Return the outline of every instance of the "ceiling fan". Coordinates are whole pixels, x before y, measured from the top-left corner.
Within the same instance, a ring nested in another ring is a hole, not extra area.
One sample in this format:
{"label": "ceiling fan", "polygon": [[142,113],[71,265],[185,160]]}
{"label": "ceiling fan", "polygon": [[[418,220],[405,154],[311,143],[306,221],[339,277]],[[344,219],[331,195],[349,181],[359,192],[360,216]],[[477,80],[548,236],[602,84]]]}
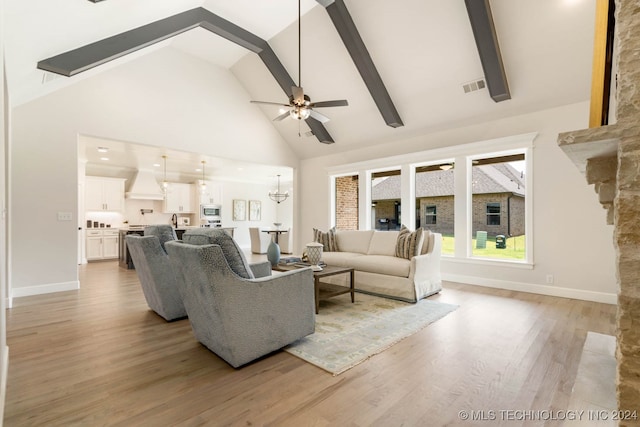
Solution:
{"label": "ceiling fan", "polygon": [[289,98],[289,102],[285,104],[277,102],[257,101],[249,101],[252,103],[290,107],[290,110],[276,117],[273,121],[280,121],[288,117],[299,120],[305,120],[310,117],[317,120],[322,123],[329,121],[329,118],[315,111],[314,108],[329,107],[348,106],[347,100],[334,100],[328,101],[312,102],[309,96],[305,94],[301,85],[301,1],[298,0],[298,55],[299,59],[298,74],[298,86],[292,86],[292,94]]}

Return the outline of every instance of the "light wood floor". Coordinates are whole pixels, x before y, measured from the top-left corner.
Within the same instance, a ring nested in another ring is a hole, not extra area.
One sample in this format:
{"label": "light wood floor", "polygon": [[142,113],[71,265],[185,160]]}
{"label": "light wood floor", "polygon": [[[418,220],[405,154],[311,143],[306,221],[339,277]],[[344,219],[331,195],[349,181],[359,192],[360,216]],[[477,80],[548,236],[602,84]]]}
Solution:
{"label": "light wood floor", "polygon": [[[194,340],[188,320],[167,323],[147,308],[135,272],[120,269],[115,262],[102,262],[79,267],[82,290],[16,299],[7,316],[10,357],[5,418],[5,426],[96,426],[100,425],[145,426],[246,425],[299,426],[406,426],[479,425],[457,417],[460,410],[526,410],[567,409],[587,331],[613,335],[615,306],[448,283],[442,293],[431,299],[460,305],[459,309],[373,358],[336,377],[285,352],[278,352],[236,371]],[[481,425],[522,425],[515,421],[503,422],[499,420]]]}

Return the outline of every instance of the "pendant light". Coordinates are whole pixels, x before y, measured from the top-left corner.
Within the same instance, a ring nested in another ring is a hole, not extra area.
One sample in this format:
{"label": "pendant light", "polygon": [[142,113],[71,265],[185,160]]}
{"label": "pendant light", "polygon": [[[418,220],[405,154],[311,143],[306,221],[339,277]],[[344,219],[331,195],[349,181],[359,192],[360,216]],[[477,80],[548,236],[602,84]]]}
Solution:
{"label": "pendant light", "polygon": [[207,163],[203,160],[202,162],[201,160],[202,166],[202,181],[200,185],[200,190],[201,194],[205,194],[207,190],[207,187],[205,179],[205,163]]}
{"label": "pendant light", "polygon": [[288,190],[283,193],[280,192],[280,176],[282,176],[278,174],[277,177],[277,190],[269,192],[268,194],[270,199],[274,201],[279,204],[280,203],[286,200],[289,196]]}
{"label": "pendant light", "polygon": [[169,184],[167,180],[166,173],[166,161],[167,157],[168,156],[164,155],[162,156],[164,163],[164,173],[163,180],[161,184],[161,190],[164,196],[166,196],[168,190]]}

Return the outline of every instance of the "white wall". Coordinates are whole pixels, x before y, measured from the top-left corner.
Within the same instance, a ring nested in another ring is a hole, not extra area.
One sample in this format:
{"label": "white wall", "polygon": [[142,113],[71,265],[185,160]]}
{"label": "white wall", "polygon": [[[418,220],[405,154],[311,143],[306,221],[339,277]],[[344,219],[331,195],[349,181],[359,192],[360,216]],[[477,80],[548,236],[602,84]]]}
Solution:
{"label": "white wall", "polygon": [[[15,235],[11,245],[12,290],[16,296],[77,287],[77,190],[77,135],[82,134],[172,148],[226,158],[297,167],[297,159],[269,121],[256,106],[249,104],[250,97],[230,72],[170,48],[164,48],[39,99],[13,109],[11,153],[11,226]],[[74,222],[56,221],[58,211],[73,212]],[[225,197],[234,193],[225,191]]]}
{"label": "white wall", "polygon": [[[281,221],[278,215],[278,205],[268,198],[268,193],[275,187],[268,183],[261,185],[255,184],[249,185],[239,182],[224,182],[223,203],[223,226],[235,227],[234,237],[238,244],[243,248],[251,248],[248,227],[273,228],[273,224],[276,220],[283,222],[283,226],[287,225],[285,221]],[[247,213],[245,221],[233,221],[233,199],[245,200],[247,204]],[[260,221],[249,221],[248,210],[248,200],[256,200],[261,202],[261,208],[262,212]]]}
{"label": "white wall", "polygon": [[[534,132],[538,133],[533,150],[533,213],[534,269],[508,267],[497,263],[478,264],[444,259],[441,264],[444,277],[449,280],[614,303],[617,290],[616,286],[612,228],[606,225],[606,213],[598,203],[597,196],[573,164],[557,146],[557,134],[561,132],[587,127],[589,103],[581,103],[544,111],[426,135],[420,137],[333,156],[302,160],[300,168],[300,187],[299,204],[301,208],[299,233],[296,238],[299,245],[312,239],[312,227],[326,229],[330,226],[328,168],[336,166],[392,156]],[[546,285],[547,274],[554,275],[554,284]]]}
{"label": "white wall", "polygon": [[7,252],[6,248],[7,238],[6,205],[7,183],[5,178],[6,174],[6,150],[8,142],[8,106],[9,104],[8,95],[5,90],[6,82],[4,58],[4,0],[0,0],[0,420],[3,419],[6,396],[6,389],[8,369],[8,349],[6,341],[6,299],[8,295],[7,288]]}

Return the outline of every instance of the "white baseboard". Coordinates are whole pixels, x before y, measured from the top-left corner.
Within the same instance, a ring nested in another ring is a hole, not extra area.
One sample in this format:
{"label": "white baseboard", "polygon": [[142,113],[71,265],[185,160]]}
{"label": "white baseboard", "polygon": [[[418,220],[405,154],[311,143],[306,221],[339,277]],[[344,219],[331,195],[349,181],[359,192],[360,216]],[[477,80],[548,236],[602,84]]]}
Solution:
{"label": "white baseboard", "polygon": [[520,282],[515,282],[477,277],[443,273],[442,280],[466,284],[516,291],[545,295],[559,297],[589,301],[617,305],[617,294],[584,290],[571,288],[557,287],[545,285]]}
{"label": "white baseboard", "polygon": [[2,426],[4,417],[4,413],[6,397],[7,379],[8,375],[9,355],[9,347],[5,346],[1,351],[1,356],[0,354],[1,362],[0,360],[2,370],[1,374],[0,391],[0,426]]}
{"label": "white baseboard", "polygon": [[58,292],[74,290],[78,290],[80,286],[79,281],[72,281],[70,282],[66,282],[47,284],[32,286],[11,288],[10,293],[12,298],[37,295]]}

